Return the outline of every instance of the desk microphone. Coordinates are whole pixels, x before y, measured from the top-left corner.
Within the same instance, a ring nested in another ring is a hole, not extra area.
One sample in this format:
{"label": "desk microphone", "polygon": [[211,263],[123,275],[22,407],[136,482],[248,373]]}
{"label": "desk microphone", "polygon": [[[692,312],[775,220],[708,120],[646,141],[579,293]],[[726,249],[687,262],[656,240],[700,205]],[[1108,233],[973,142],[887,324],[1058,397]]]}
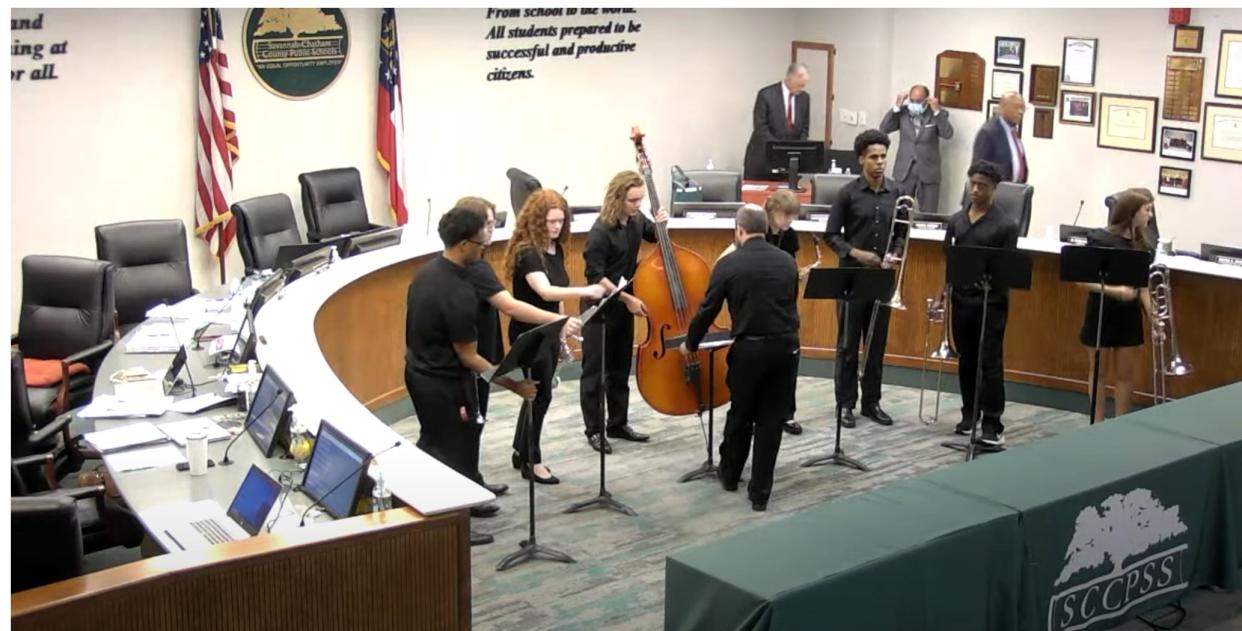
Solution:
{"label": "desk microphone", "polygon": [[358,466],[353,469],[348,475],[344,477],[326,493],[319,499],[310,505],[303,513],[298,527],[304,527],[306,518],[310,511],[321,504],[347,481],[364,468],[368,466],[373,462],[381,455],[402,445],[401,440],[396,440],[393,445],[383,449],[372,456],[366,459]]}
{"label": "desk microphone", "polygon": [[432,212],[431,198],[427,198],[428,211],[426,225],[425,235],[429,235],[430,224]]}
{"label": "desk microphone", "polygon": [[1072,225],[1076,226],[1080,216],[1085,200],[1080,200],[1080,205]]}
{"label": "desk microphone", "polygon": [[[241,436],[247,432],[248,428],[252,425],[267,412],[276,401],[284,394],[283,390],[278,388],[275,394],[267,404],[256,414],[250,415],[248,419],[237,435],[232,438],[226,447],[224,454],[219,464],[224,465],[230,465],[234,462],[229,459],[229,451],[233,445]],[[238,396],[244,396],[244,393],[238,393]]]}

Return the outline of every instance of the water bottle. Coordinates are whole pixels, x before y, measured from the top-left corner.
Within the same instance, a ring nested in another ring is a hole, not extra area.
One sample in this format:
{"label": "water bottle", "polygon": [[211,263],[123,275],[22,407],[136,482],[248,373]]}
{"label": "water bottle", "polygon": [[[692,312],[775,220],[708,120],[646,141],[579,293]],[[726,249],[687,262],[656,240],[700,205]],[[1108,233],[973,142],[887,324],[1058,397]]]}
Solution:
{"label": "water bottle", "polygon": [[838,167],[835,158],[831,162],[829,173],[832,174],[838,174],[842,173],[841,169]]}
{"label": "water bottle", "polygon": [[706,164],[705,169],[708,170],[714,170],[715,168],[713,160],[709,157]]}
{"label": "water bottle", "polygon": [[378,512],[388,510],[392,508],[392,497],[383,480],[382,471],[373,466],[373,471],[371,475],[374,481],[372,492],[372,512]]}

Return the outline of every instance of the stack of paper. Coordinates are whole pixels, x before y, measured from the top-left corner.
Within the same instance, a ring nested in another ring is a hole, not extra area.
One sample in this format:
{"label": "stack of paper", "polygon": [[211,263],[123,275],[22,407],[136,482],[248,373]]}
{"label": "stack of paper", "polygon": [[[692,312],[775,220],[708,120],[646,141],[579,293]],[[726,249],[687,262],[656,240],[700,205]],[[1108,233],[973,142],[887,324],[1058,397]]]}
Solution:
{"label": "stack of paper", "polygon": [[[126,344],[126,353],[176,353],[182,342],[180,334],[184,333],[167,320],[148,321],[137,329]],[[188,329],[188,325],[182,324],[189,330],[184,331],[187,340],[194,330]]]}
{"label": "stack of paper", "polygon": [[173,397],[169,396],[136,399],[124,399],[111,395],[99,395],[94,398],[91,404],[83,408],[78,412],[78,416],[85,419],[150,417],[159,416],[165,413],[173,401]]}
{"label": "stack of paper", "polygon": [[168,437],[150,422],[141,422],[112,429],[88,433],[84,435],[85,440],[99,451],[105,453],[117,451],[133,447],[163,443],[168,441]]}
{"label": "stack of paper", "polygon": [[159,425],[158,429],[179,446],[186,447],[186,437],[191,434],[200,433],[204,435],[209,442],[231,439],[231,434],[209,418],[193,418]]}
{"label": "stack of paper", "polygon": [[170,466],[174,466],[187,461],[181,451],[170,444],[164,444],[156,446],[130,450],[118,453],[104,454],[105,465],[113,472],[124,472]]}
{"label": "stack of paper", "polygon": [[186,414],[194,414],[211,407],[225,403],[236,399],[236,394],[227,394],[207,393],[190,398],[179,400],[169,406],[169,409],[175,412]]}

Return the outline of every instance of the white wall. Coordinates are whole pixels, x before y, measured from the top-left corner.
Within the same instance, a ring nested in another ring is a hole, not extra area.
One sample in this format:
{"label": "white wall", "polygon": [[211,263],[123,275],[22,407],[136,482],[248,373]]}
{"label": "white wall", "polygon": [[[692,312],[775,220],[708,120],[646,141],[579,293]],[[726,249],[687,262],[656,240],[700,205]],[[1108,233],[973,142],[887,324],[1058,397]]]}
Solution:
{"label": "white wall", "polygon": [[[1099,38],[1096,86],[1083,90],[1163,98],[1165,59],[1171,53],[1173,27],[1167,23],[1167,9],[1052,10],[908,9],[874,10],[800,10],[797,22],[797,37],[837,44],[836,109],[866,109],[869,127],[876,126],[885,109],[892,105],[895,94],[916,83],[933,84],[934,57],[945,49],[975,51],[987,61],[986,95],[989,91],[995,35],[1025,37],[1024,90],[1029,90],[1030,64],[1061,66],[1061,45],[1065,35]],[[1030,182],[1036,189],[1030,236],[1043,236],[1046,226],[1072,222],[1080,200],[1085,200],[1082,223],[1099,226],[1106,221],[1103,198],[1128,186],[1143,186],[1155,191],[1160,164],[1193,169],[1191,199],[1156,195],[1162,236],[1172,236],[1179,248],[1197,250],[1201,241],[1242,245],[1242,213],[1236,212],[1242,165],[1198,159],[1193,162],[1162,159],[1158,155],[1096,148],[1096,127],[1065,125],[1056,120],[1052,139],[1033,138],[1033,111],[1029,104],[1023,139],[1030,165]],[[951,208],[960,198],[975,132],[985,119],[983,112],[949,109],[956,137],[942,144],[943,170],[941,208]],[[1242,10],[1195,8],[1190,23],[1204,27],[1205,101],[1238,102],[1213,97],[1220,29],[1242,29]],[[847,149],[850,139],[863,129],[836,123],[833,145]],[[1202,124],[1160,120],[1160,125],[1201,129]]]}
{"label": "white wall", "polygon": [[[635,167],[629,127],[641,126],[665,196],[670,164],[700,167],[711,157],[719,168],[741,168],[755,90],[782,77],[794,31],[794,11],[644,9],[632,18],[644,25],[641,33],[624,37],[639,44],[634,53],[534,62],[535,80],[487,83],[485,75],[497,65],[485,60],[484,51],[499,44],[484,39],[490,25],[483,10],[397,10],[406,106],[407,202],[414,225],[425,226],[428,197],[434,201],[433,221],[463,195],[482,195],[508,209],[507,167],[518,166],[558,189],[568,185],[571,204],[598,205],[607,182],[616,171]],[[139,218],[179,218],[192,233],[194,201],[197,9],[135,9],[129,10],[21,9],[13,17],[45,13],[43,33],[20,33],[28,41],[69,39],[69,54],[57,59],[58,81],[12,83],[12,329],[20,302],[20,259],[34,252],[94,257],[94,225]],[[310,100],[290,101],[273,95],[256,82],[243,60],[241,34],[244,8],[222,10],[242,155],[234,171],[234,200],[276,192],[289,194],[302,224],[297,174],[314,169],[351,165],[360,168],[372,221],[391,224],[384,178],[375,158],[374,133],[379,13],[378,9],[344,9],[351,33],[351,52],[340,77],[326,92]],[[203,288],[216,284],[217,266],[202,241],[190,240],[194,285]],[[227,258],[230,275],[242,272],[236,246]],[[598,18],[573,18],[557,23],[590,24]]]}

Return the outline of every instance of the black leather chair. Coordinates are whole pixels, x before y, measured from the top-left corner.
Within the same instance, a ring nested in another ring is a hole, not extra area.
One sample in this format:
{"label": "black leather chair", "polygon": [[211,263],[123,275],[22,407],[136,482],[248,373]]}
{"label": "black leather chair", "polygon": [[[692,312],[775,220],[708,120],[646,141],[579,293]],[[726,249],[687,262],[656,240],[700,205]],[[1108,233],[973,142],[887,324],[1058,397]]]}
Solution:
{"label": "black leather chair", "polygon": [[297,226],[292,203],[287,195],[281,193],[257,197],[237,202],[231,206],[231,212],[237,220],[237,233],[239,247],[247,276],[257,270],[275,268],[279,247],[286,245],[297,245],[303,242]]}
{"label": "black leather chair", "polygon": [[[1153,203],[1153,212],[1147,227],[1147,240],[1153,247],[1158,243],[1160,236],[1157,220]],[[1110,195],[1105,198],[1105,204],[1107,211],[1104,224],[1107,224],[1111,214],[1112,209],[1115,204],[1126,191],[1120,191]],[[1091,226],[1091,221],[1086,224]]]}
{"label": "black leather chair", "polygon": [[[512,210],[515,216],[519,213],[527,198],[535,191],[541,188],[541,184],[537,178],[517,168],[511,168],[506,171],[506,176],[510,182],[510,195]],[[499,226],[499,216],[497,220]]]}
{"label": "black leather chair", "polygon": [[690,170],[684,172],[686,176],[698,184],[702,190],[704,202],[740,202],[742,190],[742,173],[734,171],[702,170]]}
{"label": "black leather chair", "polygon": [[302,193],[302,202],[308,242],[317,242],[341,235],[375,229],[383,227],[369,222],[360,175],[358,169],[350,167],[309,172],[298,175]]}
{"label": "black leather chair", "polygon": [[112,263],[116,266],[114,282],[118,320],[123,332],[146,319],[146,311],[162,302],[175,303],[193,294],[184,222],[178,220],[142,220],[102,225],[94,228],[98,258]]}
{"label": "black leather chair", "polygon": [[825,174],[821,173],[811,175],[811,204],[830,206],[834,204],[840,190],[846,185],[858,177],[857,175],[837,174]]}
{"label": "black leather chair", "polygon": [[[1033,194],[1034,190],[1033,185],[1009,182],[1001,182],[996,188],[993,198],[993,207],[1000,210],[1018,225],[1020,238],[1027,236],[1031,219]],[[967,208],[970,202],[969,195],[970,184],[968,180],[964,185],[961,208]]]}
{"label": "black leather chair", "polygon": [[73,412],[66,412],[41,425],[36,425],[31,410],[21,351],[11,350],[11,458],[21,458],[35,454],[48,454],[53,457],[49,462],[52,468],[45,472],[45,476],[58,477],[57,469],[64,471],[78,468],[84,458],[77,451],[70,433],[70,423],[73,417]]}
{"label": "black leather chair", "polygon": [[[31,419],[34,427],[43,428],[53,417],[90,402],[95,376],[106,353],[111,349],[115,333],[114,265],[106,261],[64,256],[30,255],[22,259],[22,300],[17,335],[10,339],[26,358],[60,361],[62,378],[56,386],[27,388]],[[92,373],[69,376],[69,365],[84,362]]]}
{"label": "black leather chair", "polygon": [[105,488],[100,486],[57,489],[52,482],[52,491],[29,493],[20,469],[42,463],[42,456],[37,455],[11,461],[12,490],[11,505],[11,566],[12,592],[17,592],[81,575],[83,571],[83,558],[85,554],[117,546],[116,540],[107,525],[106,516],[110,514],[104,500]]}

